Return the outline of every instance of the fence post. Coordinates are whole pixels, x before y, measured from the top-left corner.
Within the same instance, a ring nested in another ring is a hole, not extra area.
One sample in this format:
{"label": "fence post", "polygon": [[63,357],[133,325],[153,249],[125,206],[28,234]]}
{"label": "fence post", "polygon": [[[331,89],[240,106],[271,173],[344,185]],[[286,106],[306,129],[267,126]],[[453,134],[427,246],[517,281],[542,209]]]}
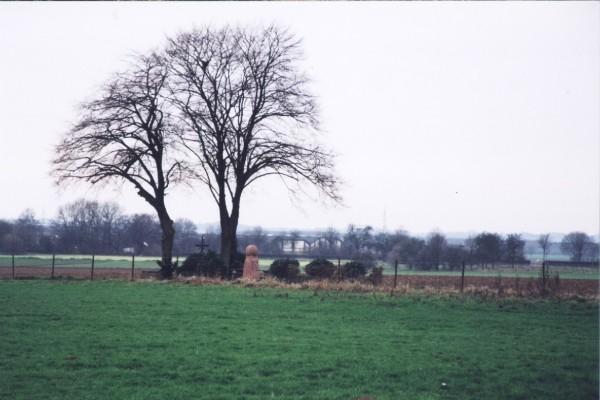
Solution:
{"label": "fence post", "polygon": [[52,255],[51,273],[51,279],[54,279],[55,265],[55,254]]}
{"label": "fence post", "polygon": [[16,255],[12,254],[12,279],[15,279],[15,256]]}
{"label": "fence post", "polygon": [[394,286],[393,284],[394,290],[397,286],[397,282],[398,270],[398,261],[396,258],[394,266]]}
{"label": "fence post", "polygon": [[342,279],[341,261],[341,260],[340,256],[339,258],[338,256],[338,281],[339,283]]}
{"label": "fence post", "polygon": [[546,291],[546,272],[545,259],[542,263],[542,295],[545,295]]}
{"label": "fence post", "polygon": [[132,254],[131,272],[131,280],[134,280],[134,276],[135,260],[135,254]]}
{"label": "fence post", "polygon": [[91,280],[95,279],[94,278],[94,271],[95,259],[95,255],[92,255],[91,268]]}
{"label": "fence post", "polygon": [[463,259],[462,263],[461,276],[461,284],[460,289],[461,293],[463,293],[464,287],[465,268],[465,262]]}

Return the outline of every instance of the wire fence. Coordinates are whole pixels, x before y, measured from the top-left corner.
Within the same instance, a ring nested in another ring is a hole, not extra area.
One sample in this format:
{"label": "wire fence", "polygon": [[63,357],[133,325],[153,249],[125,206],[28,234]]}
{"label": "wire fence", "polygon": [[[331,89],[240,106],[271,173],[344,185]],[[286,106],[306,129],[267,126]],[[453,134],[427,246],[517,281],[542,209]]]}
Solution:
{"label": "wire fence", "polygon": [[[507,265],[498,265],[491,268],[482,268],[470,265],[465,262],[461,263],[460,268],[451,270],[420,270],[410,269],[398,262],[382,264],[381,278],[378,283],[389,287],[393,290],[402,285],[411,285],[415,287],[451,287],[462,292],[469,286],[482,286],[498,288],[510,287],[519,292],[524,287],[534,285],[543,293],[549,290],[572,287],[576,290],[597,293],[600,276],[598,265],[594,263],[578,264],[554,262],[546,262],[539,264]],[[22,279],[41,278],[54,279],[65,278],[88,279],[122,279],[157,278],[159,270],[156,257],[137,257],[133,255],[110,256],[102,255],[87,255],[41,254],[19,255],[0,255],[0,279]],[[333,257],[330,261],[339,269],[347,260]],[[262,272],[268,270],[268,262],[261,265]],[[310,259],[303,259],[302,268]],[[372,275],[368,282],[376,283]]]}
{"label": "wire fence", "polygon": [[65,276],[93,279],[99,275],[103,277],[128,277],[133,280],[146,272],[157,271],[158,268],[154,260],[149,260],[143,257],[141,261],[137,260],[135,255],[125,256],[100,256],[58,255],[54,254],[48,255],[0,255],[0,278],[10,277],[11,279],[45,277],[52,279]]}

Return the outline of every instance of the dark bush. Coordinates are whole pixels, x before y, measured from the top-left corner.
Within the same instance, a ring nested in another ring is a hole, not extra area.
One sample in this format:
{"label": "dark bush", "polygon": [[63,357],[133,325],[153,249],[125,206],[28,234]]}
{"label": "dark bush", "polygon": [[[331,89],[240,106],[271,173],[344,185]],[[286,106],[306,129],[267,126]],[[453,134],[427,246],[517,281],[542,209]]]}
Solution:
{"label": "dark bush", "polygon": [[371,269],[371,270],[368,277],[369,281],[374,285],[379,285],[382,283],[383,279],[383,267],[375,267]]}
{"label": "dark bush", "polygon": [[199,276],[216,277],[222,276],[224,272],[224,265],[218,254],[212,251],[208,251],[206,254],[196,253],[191,254],[185,259],[180,268],[176,269],[178,274],[184,276],[190,276],[195,275]]}
{"label": "dark bush", "polygon": [[231,268],[230,274],[233,279],[241,277],[243,273],[243,267],[245,259],[245,255],[242,253],[237,252],[235,256]]}
{"label": "dark bush", "polygon": [[275,259],[271,265],[268,271],[269,274],[281,280],[284,280],[289,282],[294,281],[298,278],[300,273],[299,262],[294,259]]}
{"label": "dark bush", "polygon": [[365,276],[367,272],[367,266],[361,262],[357,261],[350,261],[342,266],[342,279],[357,279],[361,278]]}
{"label": "dark bush", "polygon": [[326,259],[315,259],[305,266],[305,273],[310,277],[320,279],[330,279],[334,275],[336,268],[334,264],[330,261]]}

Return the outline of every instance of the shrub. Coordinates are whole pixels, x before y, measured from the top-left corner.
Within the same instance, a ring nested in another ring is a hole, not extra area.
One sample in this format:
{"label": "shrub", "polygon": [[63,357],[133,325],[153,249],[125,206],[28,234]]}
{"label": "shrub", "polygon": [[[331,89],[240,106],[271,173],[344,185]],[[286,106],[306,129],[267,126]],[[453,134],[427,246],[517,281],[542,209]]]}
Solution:
{"label": "shrub", "polygon": [[309,277],[321,279],[330,279],[334,275],[336,268],[334,264],[330,261],[326,259],[315,259],[305,266],[305,272]]}
{"label": "shrub", "polygon": [[369,279],[373,285],[378,285],[382,283],[383,279],[383,267],[373,267],[369,275]]}
{"label": "shrub", "polygon": [[214,251],[209,251],[205,254],[197,253],[190,254],[184,261],[181,267],[177,269],[177,274],[184,276],[190,276],[194,275],[212,277],[222,276],[224,272],[224,264],[218,255]]}
{"label": "shrub", "polygon": [[242,253],[237,252],[234,258],[233,263],[231,266],[230,272],[231,278],[237,278],[242,276],[243,274],[243,267],[245,259],[245,255]]}
{"label": "shrub", "polygon": [[342,270],[342,279],[357,279],[361,278],[365,276],[367,272],[367,266],[361,262],[357,261],[350,261],[343,265]]}
{"label": "shrub", "polygon": [[271,265],[268,271],[268,273],[277,278],[283,280],[290,282],[296,280],[300,273],[299,262],[294,259],[275,259]]}

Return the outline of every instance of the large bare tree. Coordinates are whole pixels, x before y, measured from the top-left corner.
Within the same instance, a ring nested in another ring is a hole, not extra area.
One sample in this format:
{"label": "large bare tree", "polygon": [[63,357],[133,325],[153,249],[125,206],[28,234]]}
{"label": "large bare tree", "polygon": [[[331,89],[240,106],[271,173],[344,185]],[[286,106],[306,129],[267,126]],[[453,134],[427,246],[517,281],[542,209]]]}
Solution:
{"label": "large bare tree", "polygon": [[159,56],[153,54],[149,56],[137,56],[131,70],[117,75],[108,82],[96,99],[82,104],[80,119],[57,146],[53,172],[59,185],[74,180],[82,180],[94,184],[109,182],[125,182],[133,186],[137,192],[156,212],[162,231],[162,255],[160,263],[163,278],[171,278],[173,271],[172,254],[175,231],[173,222],[169,215],[165,201],[168,190],[172,185],[185,177],[184,166],[177,156],[177,130],[167,109],[166,92],[167,88],[168,68]]}
{"label": "large bare tree", "polygon": [[273,26],[259,30],[251,30],[227,27],[219,30],[206,29],[183,33],[169,40],[166,52],[171,70],[173,102],[180,112],[185,126],[183,141],[197,161],[199,178],[208,188],[219,208],[221,229],[221,255],[227,267],[231,266],[237,247],[236,235],[242,196],[245,189],[258,179],[271,175],[281,176],[291,190],[299,189],[294,183],[310,183],[330,198],[338,200],[338,181],[334,174],[331,154],[316,142],[318,122],[315,100],[308,87],[308,79],[299,71],[298,62],[301,57],[299,41],[286,31]]}

